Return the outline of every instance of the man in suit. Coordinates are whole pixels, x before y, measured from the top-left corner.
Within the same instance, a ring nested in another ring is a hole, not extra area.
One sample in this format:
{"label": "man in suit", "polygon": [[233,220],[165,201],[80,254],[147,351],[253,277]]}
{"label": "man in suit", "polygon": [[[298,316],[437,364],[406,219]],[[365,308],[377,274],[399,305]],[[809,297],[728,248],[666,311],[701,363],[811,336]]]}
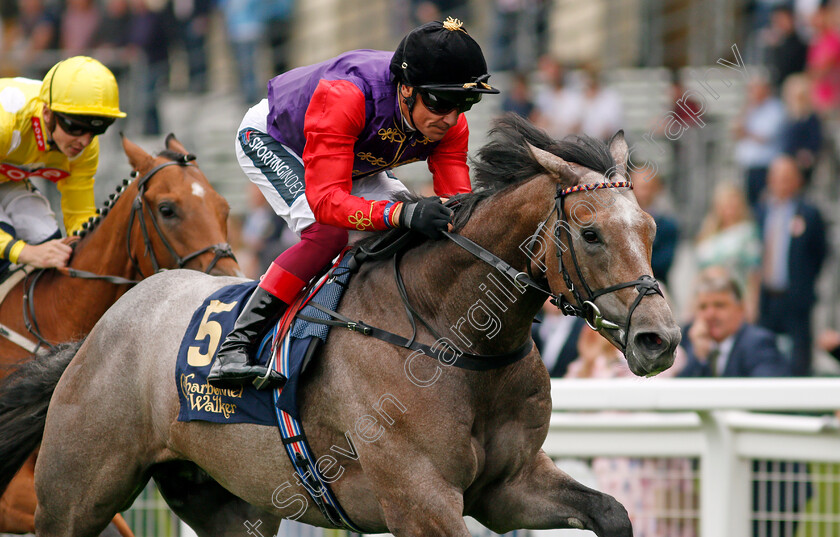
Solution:
{"label": "man in suit", "polygon": [[695,295],[695,319],[684,331],[687,335],[682,344],[687,353],[687,363],[677,376],[684,377],[782,377],[791,375],[790,365],[776,347],[774,334],[768,330],[746,322],[742,292],[738,283],[726,270],[719,267],[712,267],[702,273],[698,282]]}
{"label": "man in suit", "polygon": [[[773,332],[745,322],[743,297],[738,282],[722,267],[711,267],[701,274],[695,296],[695,321],[683,332],[687,334],[682,344],[688,355],[687,363],[677,376],[684,377],[785,377],[791,375],[790,363],[777,349]],[[811,497],[812,489],[810,482],[804,484],[804,492],[800,482],[794,482],[789,490],[786,486],[779,487],[778,482],[755,479],[753,483],[753,511],[798,513],[804,506],[803,498]],[[753,521],[752,530],[753,537],[773,535],[795,535],[797,522],[789,520]],[[762,465],[772,464],[775,471],[783,474],[788,471],[798,476],[806,470],[799,462],[775,461],[771,463],[755,461],[753,465],[754,474],[762,470]]]}
{"label": "man in suit", "polygon": [[760,204],[756,216],[764,244],[758,324],[776,333],[788,336],[792,342],[791,363],[793,376],[810,376],[812,356],[811,312],[816,301],[815,285],[827,251],[825,223],[818,209],[804,199],[801,193],[803,181],[801,173],[792,157],[784,156],[773,160],[768,177],[768,199]]}

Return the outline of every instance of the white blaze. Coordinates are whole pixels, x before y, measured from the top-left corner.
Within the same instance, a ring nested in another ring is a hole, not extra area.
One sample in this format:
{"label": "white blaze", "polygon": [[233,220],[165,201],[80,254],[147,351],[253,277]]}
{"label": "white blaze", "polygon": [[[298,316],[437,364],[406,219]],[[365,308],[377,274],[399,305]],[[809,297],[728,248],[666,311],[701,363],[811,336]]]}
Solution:
{"label": "white blaze", "polygon": [[206,192],[204,188],[197,182],[193,182],[192,185],[192,194],[200,198],[204,197]]}

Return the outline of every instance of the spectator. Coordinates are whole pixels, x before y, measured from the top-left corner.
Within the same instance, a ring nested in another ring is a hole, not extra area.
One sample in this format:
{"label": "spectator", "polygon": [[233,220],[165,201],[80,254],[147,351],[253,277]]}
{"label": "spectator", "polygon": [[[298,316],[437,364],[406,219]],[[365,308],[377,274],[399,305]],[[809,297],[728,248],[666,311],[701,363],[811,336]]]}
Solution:
{"label": "spectator", "polygon": [[777,349],[774,333],[746,321],[742,291],[739,282],[723,267],[710,267],[701,273],[695,292],[694,319],[682,332],[687,335],[681,343],[687,354],[687,363],[677,376],[684,377],[785,377],[791,375],[790,364]]}
{"label": "spectator", "polygon": [[94,0],[67,0],[66,8],[61,18],[59,39],[62,53],[71,56],[89,52],[94,46],[102,15]]}
{"label": "spectator", "polygon": [[620,97],[616,92],[601,85],[600,74],[594,67],[590,66],[583,72],[582,112],[580,130],[583,134],[606,141],[621,128],[623,123],[623,108]]}
{"label": "spectator", "polygon": [[159,135],[161,131],[161,125],[158,107],[161,93],[168,85],[169,61],[169,46],[168,37],[171,24],[168,18],[166,10],[161,9],[156,11],[150,10],[146,0],[131,0],[131,11],[132,23],[129,41],[134,57],[141,61],[146,62],[148,71],[145,80],[142,99],[144,113],[141,117],[143,121],[143,133],[147,135]]}
{"label": "spectator", "polygon": [[543,85],[537,96],[535,104],[536,110],[535,123],[546,131],[553,138],[562,139],[568,135],[578,133],[580,129],[582,102],[583,97],[578,89],[567,84],[565,69],[560,62],[549,56],[542,56],[539,61],[539,75],[543,81]]}
{"label": "spectator", "polygon": [[208,85],[208,68],[206,43],[210,28],[210,18],[213,8],[214,0],[172,0],[171,5],[173,17],[176,28],[175,36],[181,39],[186,53],[189,78],[189,91],[193,93],[202,93],[207,91]]}
{"label": "spectator", "polygon": [[765,31],[763,36],[766,49],[766,61],[770,74],[771,83],[775,89],[779,89],[789,75],[804,71],[807,55],[807,46],[796,30],[794,16],[792,8],[786,5],[779,5],[773,9],[770,27]]}
{"label": "spectator", "polygon": [[288,42],[292,32],[295,0],[262,0],[262,11],[264,15],[266,25],[265,29],[268,39],[268,43],[271,51],[272,67],[272,73],[281,74],[290,69],[289,60]]}
{"label": "spectator", "polygon": [[[683,339],[682,345],[688,354],[688,363],[679,373],[679,377],[786,377],[792,374],[791,365],[777,348],[774,335],[765,329],[746,322],[739,283],[722,267],[711,267],[702,273],[696,288],[694,322],[683,331],[688,337]],[[811,492],[810,482],[805,485],[805,490],[800,491],[801,483],[795,482],[787,494],[779,492],[772,481],[767,482],[755,480],[753,484],[753,512],[798,512]],[[772,535],[796,535],[796,520],[753,521],[752,537],[760,537]],[[797,463],[777,462],[779,472],[789,471],[797,476],[806,470]],[[757,473],[759,469],[759,460],[753,463],[753,472]],[[761,505],[762,496],[765,504]]]}
{"label": "spectator", "polygon": [[840,102],[840,34],[833,26],[832,21],[833,13],[832,7],[822,2],[820,6],[813,14],[810,21],[813,31],[813,38],[808,49],[807,60],[807,70],[813,82],[812,96],[815,109],[820,113],[827,114],[832,113]]}
{"label": "spectator", "polygon": [[471,19],[470,15],[469,2],[466,0],[410,0],[409,4],[411,25],[420,25],[437,20],[441,20],[451,16],[460,20],[466,21]]}
{"label": "spectator", "polygon": [[652,247],[651,265],[653,270],[653,276],[658,280],[666,284],[668,283],[668,274],[673,262],[679,238],[679,231],[678,224],[665,198],[661,181],[655,170],[648,168],[639,168],[631,171],[630,175],[633,185],[633,191],[641,208],[653,217],[656,224],[656,233]]}
{"label": "spectator", "polygon": [[130,61],[130,55],[127,48],[130,42],[129,38],[131,34],[131,18],[129,0],[107,0],[105,3],[101,29],[98,33],[98,40],[96,44],[96,56],[111,69],[118,81],[122,81],[129,71]]}
{"label": "spectator", "polygon": [[781,151],[780,138],[785,115],[781,101],[773,96],[770,85],[764,77],[755,76],[749,81],[746,107],[741,116],[736,122],[734,131],[737,140],[735,148],[735,160],[746,171],[747,199],[751,207],[755,207],[765,187],[768,167],[772,161]]}
{"label": "spectator", "polygon": [[532,329],[532,335],[536,346],[540,352],[541,357],[551,377],[561,378],[565,376],[569,365],[578,357],[578,339],[586,323],[582,318],[565,315],[555,306],[549,300],[544,305],[540,322],[535,322]]}
{"label": "spectator", "polygon": [[809,79],[803,75],[791,75],[783,85],[783,95],[787,116],[782,131],[781,137],[782,151],[793,158],[801,170],[806,185],[810,184],[810,179],[817,162],[822,143],[822,127],[821,120],[813,110],[811,103],[811,85]]}
{"label": "spectator", "polygon": [[58,30],[60,17],[56,11],[46,6],[43,0],[19,0],[19,19],[18,27],[19,39],[15,45],[13,54],[20,69],[20,74],[25,77],[39,79],[43,78],[50,66],[38,62],[39,57],[44,51],[57,48],[58,44]]}
{"label": "spectator", "polygon": [[817,208],[804,200],[801,194],[802,176],[794,160],[784,155],[773,162],[768,178],[768,200],[760,206],[757,216],[764,246],[759,311],[759,324],[779,334],[784,334],[792,339],[792,375],[805,376],[811,374],[811,311],[816,300],[815,287],[817,278],[827,253],[826,232],[822,216]]}
{"label": "spectator", "polygon": [[515,113],[526,119],[533,120],[534,116],[535,105],[531,99],[528,78],[525,73],[518,72],[513,74],[511,88],[506,94],[502,103],[502,111]]}
{"label": "spectator", "polygon": [[714,266],[725,267],[738,283],[741,289],[745,289],[744,298],[747,321],[754,322],[757,318],[757,312],[760,281],[761,247],[757,226],[750,213],[742,189],[731,183],[720,183],[715,189],[711,209],[704,219],[697,237],[695,250],[697,266],[701,271]]}
{"label": "spectator", "polygon": [[494,69],[501,71],[528,71],[534,68],[533,59],[537,57],[538,43],[538,17],[543,0],[495,0],[494,50]]}
{"label": "spectator", "polygon": [[225,18],[227,29],[228,38],[233,49],[235,62],[241,87],[240,95],[245,103],[252,103],[257,101],[262,93],[256,70],[258,46],[262,40],[265,28],[261,11],[262,0],[221,0],[220,6]]}

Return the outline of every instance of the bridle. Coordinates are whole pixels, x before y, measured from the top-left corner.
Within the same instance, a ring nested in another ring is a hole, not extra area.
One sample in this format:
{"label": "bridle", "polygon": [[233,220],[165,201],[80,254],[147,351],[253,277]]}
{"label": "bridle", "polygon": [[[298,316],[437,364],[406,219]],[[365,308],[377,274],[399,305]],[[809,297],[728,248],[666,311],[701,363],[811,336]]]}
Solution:
{"label": "bridle", "polygon": [[[562,240],[560,228],[564,228],[568,247],[579,286],[575,286],[569,268],[563,262],[561,248],[556,248],[558,269],[568,290],[572,295],[574,302],[570,301],[564,294],[552,292],[546,285],[537,281],[546,279],[544,275],[534,276],[530,261],[527,265],[527,274],[514,268],[506,262],[472,241],[460,235],[443,233],[451,240],[480,259],[505,274],[523,287],[530,287],[549,297],[551,302],[565,315],[581,317],[595,332],[605,329],[624,329],[624,340],[619,342],[622,352],[626,351],[632,315],[644,297],[653,294],[663,296],[657,281],[651,275],[643,275],[635,280],[621,283],[593,291],[584,277],[576,255],[565,210],[565,197],[574,193],[605,188],[632,188],[632,183],[628,181],[617,181],[578,185],[566,188],[558,188],[553,209],[537,228],[526,244],[530,260],[535,259],[534,246],[547,229],[546,224],[553,215],[557,215],[557,224],[554,236],[558,241]],[[594,301],[599,297],[629,287],[635,287],[639,293],[630,308],[626,323],[622,326],[605,318]]]}
{"label": "bridle", "polygon": [[[128,224],[126,244],[129,258],[133,266],[142,278],[146,278],[131,250],[132,230],[135,219],[139,221],[143,236],[145,253],[150,257],[155,273],[162,270],[154,252],[145,216],[147,212],[158,237],[174,260],[176,268],[181,268],[197,257],[209,251],[215,251],[214,257],[204,272],[209,273],[220,259],[227,257],[237,260],[229,243],[217,243],[195,251],[183,257],[179,256],[167,239],[164,233],[144,199],[145,190],[148,182],[158,171],[168,166],[176,165],[184,167],[196,165],[189,163],[197,157],[191,154],[185,154],[179,160],[162,163],[148,171],[137,182],[137,194],[133,202]],[[35,285],[47,269],[38,269],[27,276],[24,282],[23,309],[23,319],[27,330],[39,341],[31,352],[37,352],[42,345],[52,349],[56,348],[44,338],[37,323],[34,306],[34,295]],[[141,280],[131,280],[118,276],[97,274],[68,267],[56,270],[71,277],[86,279],[103,280],[118,285],[136,285]],[[138,175],[134,171],[133,176]]]}
{"label": "bridle", "polygon": [[[646,296],[656,294],[663,296],[657,281],[650,275],[641,275],[638,279],[613,285],[593,291],[583,275],[576,253],[565,208],[565,199],[570,194],[605,188],[632,188],[631,181],[617,181],[577,185],[563,189],[559,188],[555,197],[555,208],[540,225],[529,243],[529,251],[539,235],[545,228],[545,224],[554,213],[558,216],[554,234],[558,241],[564,240],[562,235],[565,234],[565,238],[579,286],[575,286],[568,267],[563,261],[563,253],[559,247],[555,251],[558,263],[558,271],[562,276],[565,285],[574,298],[575,303],[570,302],[565,295],[550,293],[552,303],[560,309],[564,314],[583,318],[594,331],[605,329],[624,329],[624,340],[619,342],[622,351],[626,350],[630,329],[631,318],[642,299]],[[605,318],[594,301],[599,297],[629,287],[635,287],[638,293],[629,310],[626,322],[623,327]],[[530,262],[527,269],[531,272]]]}
{"label": "bridle", "polygon": [[179,256],[165,236],[151,210],[145,202],[143,196],[145,192],[146,184],[153,175],[163,168],[174,165],[185,167],[194,165],[189,163],[196,158],[191,154],[186,154],[179,160],[165,162],[151,169],[137,181],[137,194],[133,202],[128,224],[126,245],[129,259],[137,272],[145,278],[138,261],[134,256],[131,249],[131,232],[135,218],[139,221],[140,226],[143,236],[145,251],[150,258],[155,273],[161,270],[160,265],[154,253],[145,217],[147,211],[150,219],[158,237],[175,261],[175,268],[182,268],[192,260],[208,251],[215,251],[214,257],[204,272],[209,273],[219,260],[225,257],[235,258],[231,246],[227,243],[218,243],[195,251],[183,257]]}

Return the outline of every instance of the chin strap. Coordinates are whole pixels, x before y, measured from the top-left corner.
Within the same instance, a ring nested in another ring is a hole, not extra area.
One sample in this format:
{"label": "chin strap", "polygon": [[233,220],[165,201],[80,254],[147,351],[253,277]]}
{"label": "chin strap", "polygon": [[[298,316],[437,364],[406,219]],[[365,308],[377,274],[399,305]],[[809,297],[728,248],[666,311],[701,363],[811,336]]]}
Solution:
{"label": "chin strap", "polygon": [[[413,109],[416,103],[417,96],[416,95],[416,91],[412,86],[411,91],[411,95],[407,97],[401,97],[403,101],[406,105],[408,109],[409,118],[410,126],[414,129],[416,129],[416,125],[413,119]],[[398,91],[401,91],[401,88],[406,86],[400,83]]]}

